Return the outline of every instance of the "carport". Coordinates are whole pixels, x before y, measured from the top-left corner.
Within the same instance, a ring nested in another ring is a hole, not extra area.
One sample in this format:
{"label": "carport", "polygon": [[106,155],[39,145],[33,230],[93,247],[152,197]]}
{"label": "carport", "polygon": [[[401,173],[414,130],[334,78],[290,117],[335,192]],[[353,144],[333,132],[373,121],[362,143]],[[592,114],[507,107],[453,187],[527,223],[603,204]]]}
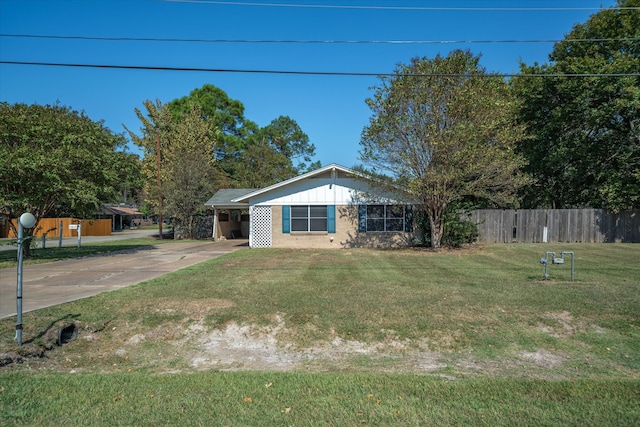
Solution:
{"label": "carport", "polygon": [[212,234],[214,241],[239,238],[247,238],[249,235],[249,204],[245,203],[233,202],[233,200],[256,191],[256,189],[222,189],[217,192],[204,204],[214,210],[214,216]]}

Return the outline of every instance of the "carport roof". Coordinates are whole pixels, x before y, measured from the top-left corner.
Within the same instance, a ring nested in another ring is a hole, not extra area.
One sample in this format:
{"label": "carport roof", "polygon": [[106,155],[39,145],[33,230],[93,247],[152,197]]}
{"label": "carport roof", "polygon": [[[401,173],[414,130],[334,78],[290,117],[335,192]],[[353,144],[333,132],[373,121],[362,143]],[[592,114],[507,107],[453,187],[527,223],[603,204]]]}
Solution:
{"label": "carport roof", "polygon": [[241,198],[246,195],[257,191],[257,189],[219,189],[204,205],[214,208],[223,209],[239,209],[248,208],[249,204],[241,202],[235,202],[231,200]]}
{"label": "carport roof", "polygon": [[130,216],[143,216],[143,213],[137,210],[137,208],[126,205],[118,205],[106,204],[102,206],[104,213],[109,214],[115,215]]}

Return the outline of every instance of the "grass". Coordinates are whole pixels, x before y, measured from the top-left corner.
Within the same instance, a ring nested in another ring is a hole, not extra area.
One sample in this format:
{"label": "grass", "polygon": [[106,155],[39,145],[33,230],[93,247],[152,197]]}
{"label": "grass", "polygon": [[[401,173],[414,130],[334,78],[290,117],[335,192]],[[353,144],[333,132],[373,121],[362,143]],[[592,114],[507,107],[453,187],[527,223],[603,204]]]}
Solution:
{"label": "grass", "polygon": [[[572,250],[576,253],[575,281],[570,281],[570,265],[549,266],[550,280],[542,280],[544,269],[538,262],[550,245],[492,245],[457,251],[293,250],[276,249],[239,251],[138,285],[67,304],[24,314],[24,346],[18,350],[12,341],[15,318],[0,320],[0,353],[22,353],[23,363],[0,367],[0,415],[0,424],[82,425],[179,425],[638,425],[640,419],[640,245],[553,245],[552,250]],[[80,326],[80,338],[59,348],[49,345],[51,334],[60,325],[73,320]],[[28,357],[44,352],[45,358]]]}
{"label": "grass", "polygon": [[[58,247],[56,242],[49,242],[47,247],[44,249],[37,247],[31,249],[33,257],[23,260],[25,265],[87,256],[104,254],[127,250],[169,242],[172,240],[161,240],[151,237],[142,237],[129,239],[99,242],[83,243],[79,249],[77,246],[66,246]],[[0,251],[0,269],[11,267],[17,265],[17,247],[16,250],[4,250]],[[7,239],[5,244],[9,244],[14,241]]]}
{"label": "grass", "polygon": [[487,379],[454,382],[425,376],[387,376],[367,374],[339,373],[318,374],[247,372],[207,372],[202,374],[164,375],[116,374],[107,375],[21,374],[3,375],[0,403],[5,402],[0,418],[2,425],[59,425],[152,426],[165,425],[212,426],[290,426],[422,425],[429,426],[468,425],[511,426],[519,425],[610,426],[635,426],[640,420],[637,382],[627,380],[594,382],[581,380],[575,381],[507,380]]}

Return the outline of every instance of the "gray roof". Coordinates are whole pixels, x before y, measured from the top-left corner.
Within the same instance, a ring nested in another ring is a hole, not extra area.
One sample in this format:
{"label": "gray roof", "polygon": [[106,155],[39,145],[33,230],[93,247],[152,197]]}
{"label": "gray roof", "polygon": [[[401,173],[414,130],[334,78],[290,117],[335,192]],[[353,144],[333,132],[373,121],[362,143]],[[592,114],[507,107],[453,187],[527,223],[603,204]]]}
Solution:
{"label": "gray roof", "polygon": [[217,208],[240,209],[243,208],[248,208],[248,203],[236,202],[232,202],[233,199],[240,198],[247,194],[257,191],[257,189],[219,189],[204,205]]}

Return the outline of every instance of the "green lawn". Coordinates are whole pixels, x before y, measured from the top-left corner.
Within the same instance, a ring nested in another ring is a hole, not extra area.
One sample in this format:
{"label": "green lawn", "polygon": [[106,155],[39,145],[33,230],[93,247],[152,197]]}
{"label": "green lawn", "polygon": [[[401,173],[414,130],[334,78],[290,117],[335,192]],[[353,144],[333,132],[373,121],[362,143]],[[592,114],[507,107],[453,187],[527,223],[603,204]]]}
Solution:
{"label": "green lawn", "polygon": [[[93,255],[97,255],[111,253],[119,251],[136,249],[142,247],[172,242],[172,240],[161,240],[151,237],[141,237],[131,239],[86,243],[82,243],[80,249],[76,246],[69,246],[57,247],[58,243],[49,241],[45,249],[38,247],[32,248],[32,257],[23,259],[25,265],[30,264],[47,262]],[[17,265],[17,245],[15,250],[0,250],[0,269]],[[15,240],[5,239],[0,244],[15,244]]]}
{"label": "green lawn", "polygon": [[[0,425],[440,425],[639,425],[640,413],[640,245],[557,244],[551,245],[491,245],[456,251],[296,250],[242,250],[139,285],[24,315],[23,347],[18,349],[13,341],[15,319],[0,320],[0,353],[22,356],[22,362],[0,367]],[[549,266],[550,280],[543,280],[544,267],[538,262],[547,250],[576,252],[575,281],[570,281],[570,264]],[[57,327],[74,320],[80,331],[78,339],[60,347],[50,345]]]}

